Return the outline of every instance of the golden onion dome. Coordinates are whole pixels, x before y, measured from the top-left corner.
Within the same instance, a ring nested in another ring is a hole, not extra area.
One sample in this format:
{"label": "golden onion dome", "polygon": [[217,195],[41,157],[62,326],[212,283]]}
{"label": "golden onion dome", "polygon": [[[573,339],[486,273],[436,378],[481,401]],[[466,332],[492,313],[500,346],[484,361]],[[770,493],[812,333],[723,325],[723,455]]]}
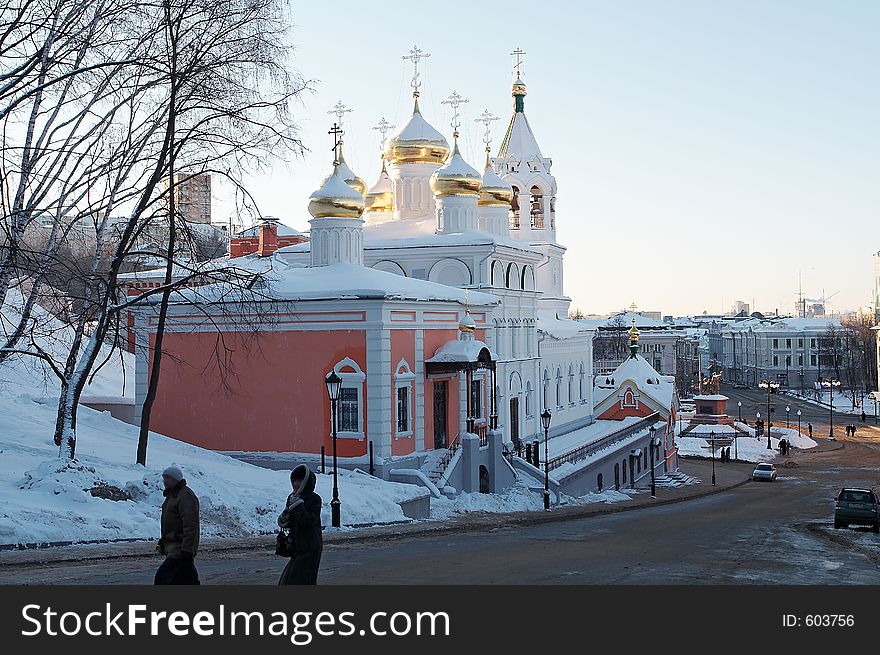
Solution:
{"label": "golden onion dome", "polygon": [[464,160],[459,151],[457,140],[459,134],[455,133],[455,141],[452,153],[444,165],[435,171],[431,176],[430,185],[435,196],[479,196],[482,186],[482,176]]}
{"label": "golden onion dome", "polygon": [[467,334],[471,334],[475,332],[477,328],[477,324],[467,311],[462,318],[459,324],[459,332]]}
{"label": "golden onion dome", "polygon": [[636,326],[636,320],[634,316],[632,322],[632,327],[628,330],[628,334],[630,341],[634,343],[638,341],[640,333]]}
{"label": "golden onion dome", "polygon": [[486,161],[485,168],[482,179],[482,186],[478,205],[496,207],[500,206],[509,207],[511,202],[513,191],[511,185],[509,184],[496,174],[491,164],[489,157],[489,150],[487,147],[486,154]]}
{"label": "golden onion dome", "polygon": [[441,133],[431,126],[421,115],[418,103],[418,95],[414,93],[414,107],[412,116],[388,142],[385,153],[386,160],[395,164],[412,163],[427,163],[442,164],[448,156],[450,151],[448,143]]}
{"label": "golden onion dome", "polygon": [[[339,142],[338,158],[339,174],[345,182],[354,189],[363,197],[367,192],[367,187],[365,181],[354,173],[350,168],[345,161],[342,149],[343,143]],[[329,176],[322,181],[322,186],[329,178]]]}
{"label": "golden onion dome", "polygon": [[324,180],[321,187],[310,195],[308,211],[315,218],[359,218],[364,210],[364,198],[358,191],[346,183],[340,172],[339,164],[335,164],[333,173]]}
{"label": "golden onion dome", "polygon": [[369,190],[364,198],[366,211],[371,212],[391,212],[393,208],[393,202],[392,185],[383,160],[383,164],[379,179]]}

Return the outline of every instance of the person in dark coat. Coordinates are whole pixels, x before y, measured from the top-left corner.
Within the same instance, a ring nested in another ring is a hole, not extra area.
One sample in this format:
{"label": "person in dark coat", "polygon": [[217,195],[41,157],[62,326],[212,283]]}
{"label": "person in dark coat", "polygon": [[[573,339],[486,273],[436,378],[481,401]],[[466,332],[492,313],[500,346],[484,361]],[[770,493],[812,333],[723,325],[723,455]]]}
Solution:
{"label": "person in dark coat", "polygon": [[866,413],[863,411],[862,410],[860,417],[861,422],[864,423],[866,420]]}
{"label": "person in dark coat", "polygon": [[291,474],[291,483],[293,491],[288,497],[285,508],[278,519],[278,526],[290,530],[295,547],[295,552],[281,574],[279,585],[316,585],[323,546],[321,517],[322,499],[314,490],[317,482],[315,473],[310,470],[306,464],[295,467]]}
{"label": "person in dark coat", "polygon": [[158,552],[166,557],[156,573],[154,581],[155,585],[174,584],[200,585],[200,581],[194,563],[194,559],[198,551],[200,532],[199,499],[187,485],[181,470],[175,466],[170,466],[163,471],[164,497],[161,516],[161,535],[157,548]]}
{"label": "person in dark coat", "polygon": [[813,427],[811,423],[808,423],[808,428],[809,436],[812,437],[813,435]]}

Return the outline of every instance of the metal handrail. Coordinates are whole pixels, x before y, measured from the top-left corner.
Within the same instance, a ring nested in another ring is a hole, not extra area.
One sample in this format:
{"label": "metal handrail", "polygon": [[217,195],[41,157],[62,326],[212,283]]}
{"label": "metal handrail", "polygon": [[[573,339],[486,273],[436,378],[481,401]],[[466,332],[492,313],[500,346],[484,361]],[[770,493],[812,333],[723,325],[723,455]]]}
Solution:
{"label": "metal handrail", "polygon": [[660,414],[655,412],[642,420],[590,443],[586,444],[564,454],[550,459],[548,466],[551,471],[565,463],[571,463],[585,458],[603,449],[651,426],[661,420]]}

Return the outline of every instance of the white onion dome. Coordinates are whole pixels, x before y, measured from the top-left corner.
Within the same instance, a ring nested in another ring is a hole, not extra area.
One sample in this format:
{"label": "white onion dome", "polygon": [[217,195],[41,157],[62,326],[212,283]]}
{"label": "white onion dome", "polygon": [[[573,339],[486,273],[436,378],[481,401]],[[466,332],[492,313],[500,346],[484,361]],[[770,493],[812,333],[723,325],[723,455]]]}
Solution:
{"label": "white onion dome", "polygon": [[464,160],[459,151],[457,140],[458,135],[456,132],[453,151],[444,165],[435,171],[431,176],[430,185],[435,196],[479,196],[482,185],[482,176]]}
{"label": "white onion dome", "polygon": [[320,188],[310,195],[308,207],[309,213],[315,218],[359,218],[363,212],[365,207],[363,196],[346,182],[341,174],[339,165],[335,163],[333,173],[324,180]]}
{"label": "white onion dome", "polygon": [[482,186],[478,203],[481,206],[502,206],[509,207],[510,205],[513,193],[512,186],[496,174],[489,159],[489,151],[487,148],[486,153],[486,162],[484,172],[482,178]]}
{"label": "white onion dome", "polygon": [[369,190],[364,198],[366,211],[373,212],[391,212],[393,208],[393,201],[392,184],[383,160],[383,164],[379,179]]}
{"label": "white onion dome", "polygon": [[[356,175],[350,168],[345,161],[342,149],[343,143],[339,142],[338,160],[339,174],[346,183],[354,189],[363,197],[367,192],[367,186],[364,180]],[[322,186],[329,178],[329,176],[322,181]]]}
{"label": "white onion dome", "polygon": [[450,151],[448,143],[441,133],[431,126],[421,115],[418,103],[418,96],[415,94],[413,115],[388,142],[385,153],[386,160],[394,164],[413,163],[429,163],[442,164],[448,156]]}

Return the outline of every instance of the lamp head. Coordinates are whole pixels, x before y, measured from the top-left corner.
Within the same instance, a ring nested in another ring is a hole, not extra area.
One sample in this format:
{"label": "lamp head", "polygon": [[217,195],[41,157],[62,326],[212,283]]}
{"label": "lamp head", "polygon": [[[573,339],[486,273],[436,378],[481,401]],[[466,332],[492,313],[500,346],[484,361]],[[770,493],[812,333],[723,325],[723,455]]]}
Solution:
{"label": "lamp head", "polygon": [[325,378],[325,383],[327,387],[328,395],[331,401],[334,402],[338,401],[342,384],[342,379],[335,371],[331,371]]}
{"label": "lamp head", "polygon": [[541,414],[541,420],[542,426],[544,430],[548,430],[550,426],[552,416],[549,410],[545,409]]}

